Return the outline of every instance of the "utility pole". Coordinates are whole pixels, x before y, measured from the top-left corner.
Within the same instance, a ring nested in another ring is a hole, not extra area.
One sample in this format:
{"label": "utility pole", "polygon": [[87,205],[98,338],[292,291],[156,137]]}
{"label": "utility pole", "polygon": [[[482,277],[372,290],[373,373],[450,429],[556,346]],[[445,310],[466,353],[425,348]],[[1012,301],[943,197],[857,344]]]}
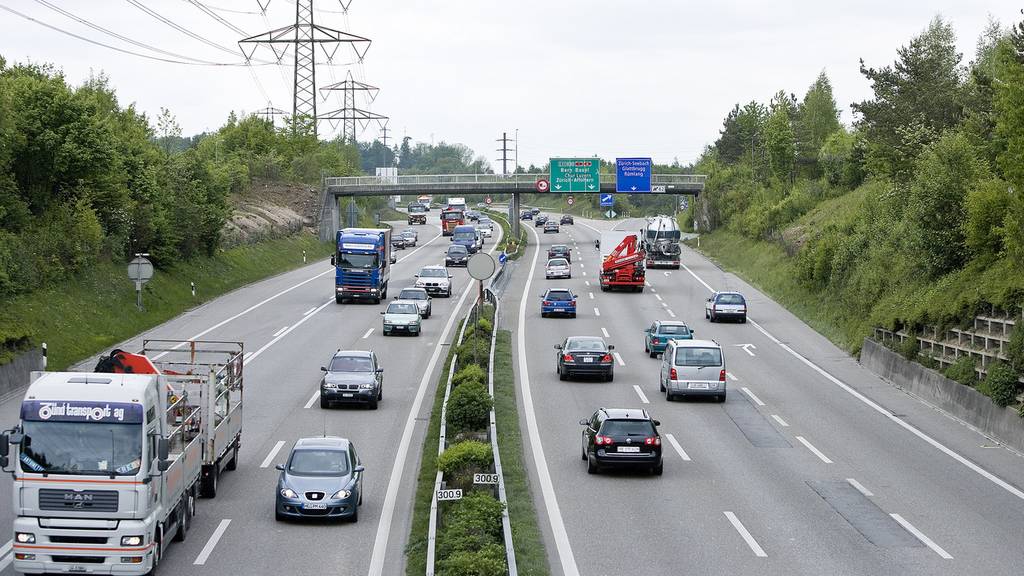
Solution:
{"label": "utility pole", "polygon": [[501,161],[502,163],[502,174],[507,176],[507,170],[508,152],[513,151],[508,146],[508,142],[514,142],[514,139],[507,139],[507,132],[502,132],[502,138],[495,140],[502,143],[502,147],[496,150],[502,153]]}
{"label": "utility pole", "polygon": [[[293,80],[293,107],[292,114],[293,130],[301,119],[312,121],[314,136],[317,131],[316,90],[316,47],[319,45],[328,63],[332,62],[340,43],[348,43],[352,48],[358,62],[362,62],[371,42],[369,39],[319,25],[314,23],[313,0],[296,0],[296,12],[295,23],[240,40],[238,44],[247,61],[251,59],[256,49],[262,44],[269,45],[280,63],[286,55],[289,45],[293,48],[294,75]],[[328,51],[328,45],[333,47]]]}
{"label": "utility pole", "polygon": [[386,148],[387,146],[388,135],[387,134],[389,129],[386,125],[381,128],[382,135],[381,140],[382,138],[382,143]]}
{"label": "utility pole", "polygon": [[269,101],[267,107],[254,111],[251,115],[262,119],[272,124],[274,123],[276,116],[283,115],[285,114],[284,110],[271,106],[273,105]]}

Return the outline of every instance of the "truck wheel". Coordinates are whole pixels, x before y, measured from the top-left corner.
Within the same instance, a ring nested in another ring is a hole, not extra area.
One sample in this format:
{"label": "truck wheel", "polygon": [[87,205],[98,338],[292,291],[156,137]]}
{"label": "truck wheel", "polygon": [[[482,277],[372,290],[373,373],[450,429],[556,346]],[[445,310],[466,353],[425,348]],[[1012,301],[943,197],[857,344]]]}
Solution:
{"label": "truck wheel", "polygon": [[225,468],[230,471],[233,471],[237,469],[238,457],[239,448],[236,440],[236,442],[232,450],[232,454],[231,458],[226,465]]}
{"label": "truck wheel", "polygon": [[219,469],[217,464],[214,464],[209,475],[202,478],[202,488],[203,496],[207,498],[215,498],[217,494],[217,490],[219,482]]}
{"label": "truck wheel", "polygon": [[154,541],[152,565],[150,569],[146,574],[148,576],[152,576],[157,574],[162,555],[162,536],[161,538],[162,527],[158,527],[157,531],[154,534]]}
{"label": "truck wheel", "polygon": [[188,501],[189,501],[190,495],[188,491],[182,495],[182,498],[179,504],[179,518],[178,529],[173,538],[175,542],[184,542],[186,539],[191,520]]}
{"label": "truck wheel", "polygon": [[339,304],[343,304],[344,300],[341,296],[336,296],[336,303]]}

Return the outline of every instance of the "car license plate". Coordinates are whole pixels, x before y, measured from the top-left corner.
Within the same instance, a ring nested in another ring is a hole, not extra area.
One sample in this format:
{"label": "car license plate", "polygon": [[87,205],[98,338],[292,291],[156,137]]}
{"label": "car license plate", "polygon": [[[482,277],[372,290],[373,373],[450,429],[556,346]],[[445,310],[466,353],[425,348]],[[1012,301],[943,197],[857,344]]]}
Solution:
{"label": "car license plate", "polygon": [[326,510],[326,503],[305,503],[304,506],[305,509],[314,510]]}
{"label": "car license plate", "polygon": [[708,383],[700,382],[693,382],[688,384],[688,389],[693,389],[708,390]]}
{"label": "car license plate", "polygon": [[640,453],[640,447],[636,446],[619,446],[617,451],[621,453]]}
{"label": "car license plate", "polygon": [[586,363],[592,363],[594,360],[594,358],[592,357],[584,357],[583,360]]}
{"label": "car license plate", "polygon": [[352,393],[343,393],[342,395],[343,397],[347,397],[349,398],[354,397],[354,394]]}

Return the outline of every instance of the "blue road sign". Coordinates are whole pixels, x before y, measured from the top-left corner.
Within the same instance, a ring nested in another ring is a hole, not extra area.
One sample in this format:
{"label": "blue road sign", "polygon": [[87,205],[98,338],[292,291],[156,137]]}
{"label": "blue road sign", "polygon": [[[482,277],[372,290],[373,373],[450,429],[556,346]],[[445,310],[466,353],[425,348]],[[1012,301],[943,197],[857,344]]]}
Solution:
{"label": "blue road sign", "polygon": [[507,260],[507,254],[503,251],[499,254],[498,260],[503,266]]}
{"label": "blue road sign", "polygon": [[613,194],[609,193],[601,193],[600,196],[600,207],[610,207],[614,205],[614,201]]}
{"label": "blue road sign", "polygon": [[616,158],[616,191],[626,193],[644,193],[651,192],[651,172],[652,162],[651,158]]}

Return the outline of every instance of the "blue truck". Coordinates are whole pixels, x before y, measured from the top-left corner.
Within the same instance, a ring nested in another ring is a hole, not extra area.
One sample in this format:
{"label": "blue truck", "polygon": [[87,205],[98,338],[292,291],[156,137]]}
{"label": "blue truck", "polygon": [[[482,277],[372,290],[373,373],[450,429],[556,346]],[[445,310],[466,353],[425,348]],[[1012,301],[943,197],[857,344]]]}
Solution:
{"label": "blue truck", "polygon": [[394,261],[392,256],[391,237],[392,231],[388,229],[345,228],[337,232],[336,254],[332,258],[332,263],[336,269],[336,302],[340,304],[348,300],[358,300],[363,299],[378,303],[387,298],[387,294],[391,265]]}

